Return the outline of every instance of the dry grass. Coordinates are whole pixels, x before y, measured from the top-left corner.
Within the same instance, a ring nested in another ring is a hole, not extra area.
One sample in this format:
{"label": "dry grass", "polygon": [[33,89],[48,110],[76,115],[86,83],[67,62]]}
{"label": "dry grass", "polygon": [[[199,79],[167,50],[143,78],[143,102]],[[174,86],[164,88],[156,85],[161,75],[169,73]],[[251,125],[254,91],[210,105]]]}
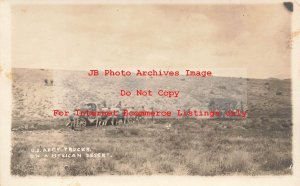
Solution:
{"label": "dry grass", "polygon": [[[190,124],[181,124],[179,120],[171,124],[171,128],[165,127],[169,124],[151,124],[123,126],[109,126],[97,128],[92,127],[84,129],[83,131],[72,131],[63,128],[56,130],[38,130],[34,131],[26,130],[13,132],[13,143],[11,171],[13,175],[57,175],[61,176],[72,175],[97,175],[101,174],[120,175],[155,175],[159,174],[178,175],[208,175],[206,176],[239,174],[246,175],[291,174],[291,170],[289,168],[292,163],[291,152],[291,132],[290,128],[283,130],[268,130],[267,132],[262,129],[228,128],[223,128],[221,124],[215,124],[215,121],[201,121],[194,120],[190,121],[181,121]],[[35,148],[40,146],[55,147],[91,147],[94,152],[101,152],[110,153],[113,157],[99,158],[83,158],[57,159],[37,158],[33,159],[29,158],[30,149]]]}
{"label": "dry grass", "polygon": [[[86,72],[68,71],[58,71],[31,69],[13,69],[13,110],[11,171],[13,175],[49,175],[65,176],[72,175],[154,175],[158,174],[179,175],[231,175],[235,174],[248,175],[291,174],[293,170],[289,168],[292,162],[291,80],[264,79],[266,80],[217,77],[209,78],[154,78],[139,80],[135,78],[101,78],[91,81]],[[144,105],[158,109],[172,110],[179,108],[196,108],[207,105],[212,98],[230,98],[247,102],[248,116],[247,121],[239,121],[225,120],[221,121],[184,119],[174,120],[158,120],[152,124],[132,124],[128,126],[109,126],[96,128],[92,127],[79,131],[72,131],[64,127],[66,121],[62,119],[54,119],[51,110],[60,108],[61,109],[71,110],[78,107],[82,101],[99,103],[105,100],[111,105],[116,105],[120,100],[124,104],[137,107]],[[57,159],[37,158],[33,159],[29,157],[31,148],[46,147],[91,147],[94,152],[110,153],[113,157],[99,158],[83,158]],[[154,97],[145,98],[127,97],[117,98],[119,89],[151,89],[156,90],[160,87],[172,90],[180,90],[183,96],[179,100]],[[54,86],[44,86],[44,78],[54,79]]]}

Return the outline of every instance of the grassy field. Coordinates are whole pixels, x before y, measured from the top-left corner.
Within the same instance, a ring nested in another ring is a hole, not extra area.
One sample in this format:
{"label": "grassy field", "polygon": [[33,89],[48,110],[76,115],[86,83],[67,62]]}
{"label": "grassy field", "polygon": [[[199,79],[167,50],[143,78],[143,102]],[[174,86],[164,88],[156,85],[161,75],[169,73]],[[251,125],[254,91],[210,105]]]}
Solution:
{"label": "grassy field", "polygon": [[[60,176],[112,174],[117,175],[211,175],[282,175],[291,174],[292,157],[291,80],[267,79],[253,79],[224,77],[200,78],[145,78],[141,79],[131,78],[101,78],[97,79],[88,77],[85,72],[36,69],[13,69],[13,106],[11,171],[13,175],[56,175]],[[53,118],[52,109],[62,109],[71,110],[78,107],[81,102],[93,102],[100,103],[105,100],[109,105],[116,105],[120,100],[124,104],[137,107],[145,106],[149,108],[153,107],[158,110],[165,110],[195,108],[206,109],[211,100],[216,98],[231,99],[244,103],[249,117],[245,120],[209,120],[183,119],[157,120],[153,123],[112,126],[88,127],[81,131],[72,131],[65,127],[66,118]],[[30,158],[32,148],[44,149],[42,147],[90,147],[94,153],[110,153],[111,157],[99,158]],[[162,88],[173,90],[180,90],[183,96],[178,99],[164,99],[153,96],[148,98],[120,97],[118,93],[120,89],[149,89],[156,90]],[[44,79],[54,80],[53,86],[44,85]]]}
{"label": "grassy field", "polygon": [[[55,127],[51,129],[35,128],[24,130],[13,131],[12,139],[15,143],[12,149],[11,170],[12,174],[21,176],[32,175],[64,176],[69,175],[156,175],[160,174],[177,175],[203,175],[207,176],[220,175],[271,175],[292,174],[290,167],[292,163],[291,129],[279,121],[278,128],[265,129],[252,127],[251,123],[243,121],[229,121],[199,120],[190,119],[186,120],[174,120],[157,123],[137,124],[114,126],[89,127],[79,131],[72,131],[57,122]],[[30,158],[30,149],[39,147],[90,147],[95,152],[110,153],[111,157],[99,158]]]}

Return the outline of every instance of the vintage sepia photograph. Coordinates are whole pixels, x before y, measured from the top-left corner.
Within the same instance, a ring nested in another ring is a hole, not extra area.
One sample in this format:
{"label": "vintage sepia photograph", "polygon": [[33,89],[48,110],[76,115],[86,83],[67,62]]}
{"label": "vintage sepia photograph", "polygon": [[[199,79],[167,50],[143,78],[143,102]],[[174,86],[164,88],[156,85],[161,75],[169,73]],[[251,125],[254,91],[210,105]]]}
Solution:
{"label": "vintage sepia photograph", "polygon": [[[145,176],[151,178],[157,176],[213,178],[224,177],[245,177],[251,178],[281,176],[293,176],[295,165],[293,143],[295,121],[293,117],[293,100],[292,27],[295,2],[259,3],[91,3],[77,3],[9,3],[10,74],[4,74],[4,66],[0,67],[4,78],[8,78],[11,84],[11,100],[9,136],[5,138],[10,140],[9,174],[14,178],[79,178],[123,176]],[[81,185],[76,183],[67,185]]]}
{"label": "vintage sepia photograph", "polygon": [[[12,61],[13,89],[11,174],[20,176],[37,175],[53,176],[122,175],[199,175],[203,176],[226,175],[281,175],[292,174],[292,143],[290,56],[289,36],[291,28],[291,11],[283,3],[274,5],[70,5],[20,5],[12,7]],[[191,65],[194,70],[220,68],[226,71],[226,66],[244,69],[248,73],[216,74],[210,77],[188,77],[183,74],[176,77],[166,76],[138,77],[133,71],[130,77],[114,76],[104,76],[102,64],[112,68],[126,69],[133,67],[142,68],[153,63],[156,70],[164,67],[164,62],[174,68]],[[222,114],[218,117],[183,116],[161,117],[140,114],[124,115],[125,111],[176,111],[180,112],[193,110],[212,111],[219,110]],[[182,96],[175,98],[153,96],[123,96],[119,93],[121,89],[130,90],[153,90],[164,89],[181,91]],[[100,76],[90,77],[84,69],[85,64],[97,64]],[[110,110],[119,112],[115,114],[92,115],[77,113],[81,110],[93,111]],[[60,64],[69,70],[35,68],[49,63]],[[224,115],[228,111],[236,111],[237,109],[247,112],[247,118]],[[29,68],[17,68],[26,64]],[[59,115],[59,111],[69,113]],[[271,15],[277,17],[270,20]]]}

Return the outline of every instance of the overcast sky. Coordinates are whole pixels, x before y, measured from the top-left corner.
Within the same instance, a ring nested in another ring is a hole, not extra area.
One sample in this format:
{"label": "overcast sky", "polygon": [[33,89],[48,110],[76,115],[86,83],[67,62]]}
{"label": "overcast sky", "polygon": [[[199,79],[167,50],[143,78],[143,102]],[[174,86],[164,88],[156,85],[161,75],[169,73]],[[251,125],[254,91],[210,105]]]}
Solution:
{"label": "overcast sky", "polygon": [[[275,5],[131,5],[19,5],[12,8],[12,66],[15,67],[83,70],[112,68],[117,69],[148,68],[160,69],[160,68],[201,70],[219,68],[217,69],[236,68],[247,73],[246,77],[255,78],[290,78],[290,53],[289,40],[291,20],[291,15],[282,4]],[[226,74],[233,77],[237,74]]]}

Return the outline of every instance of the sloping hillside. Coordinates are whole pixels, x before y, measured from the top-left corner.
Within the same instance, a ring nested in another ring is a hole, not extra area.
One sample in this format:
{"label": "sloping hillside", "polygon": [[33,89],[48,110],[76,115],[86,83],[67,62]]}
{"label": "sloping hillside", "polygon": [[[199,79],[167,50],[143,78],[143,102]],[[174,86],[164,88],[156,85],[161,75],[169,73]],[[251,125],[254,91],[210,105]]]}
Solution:
{"label": "sloping hillside", "polygon": [[[169,110],[174,111],[179,108],[184,109],[207,109],[210,100],[216,98],[230,99],[245,103],[246,108],[248,104],[249,113],[249,117],[282,117],[289,118],[291,113],[291,105],[290,80],[281,80],[273,79],[261,80],[240,78],[218,77],[193,78],[184,76],[176,77],[137,77],[133,76],[129,77],[88,77],[87,72],[79,71],[47,70],[40,69],[13,69],[13,120],[30,120],[46,118],[53,118],[52,110],[57,109],[62,109],[71,110],[75,108],[79,108],[80,104],[90,102],[101,103],[106,100],[107,105],[114,107],[121,100],[123,106],[132,106],[139,108],[143,106],[147,109],[153,108],[161,110]],[[120,96],[120,89],[130,90],[134,93],[136,89],[149,90],[153,90],[153,96],[145,97],[138,97],[133,95],[130,97],[124,97]],[[179,98],[169,98],[156,96],[156,92],[160,89],[181,91]],[[46,86],[45,80],[48,81]],[[52,79],[53,85],[50,84]]]}

